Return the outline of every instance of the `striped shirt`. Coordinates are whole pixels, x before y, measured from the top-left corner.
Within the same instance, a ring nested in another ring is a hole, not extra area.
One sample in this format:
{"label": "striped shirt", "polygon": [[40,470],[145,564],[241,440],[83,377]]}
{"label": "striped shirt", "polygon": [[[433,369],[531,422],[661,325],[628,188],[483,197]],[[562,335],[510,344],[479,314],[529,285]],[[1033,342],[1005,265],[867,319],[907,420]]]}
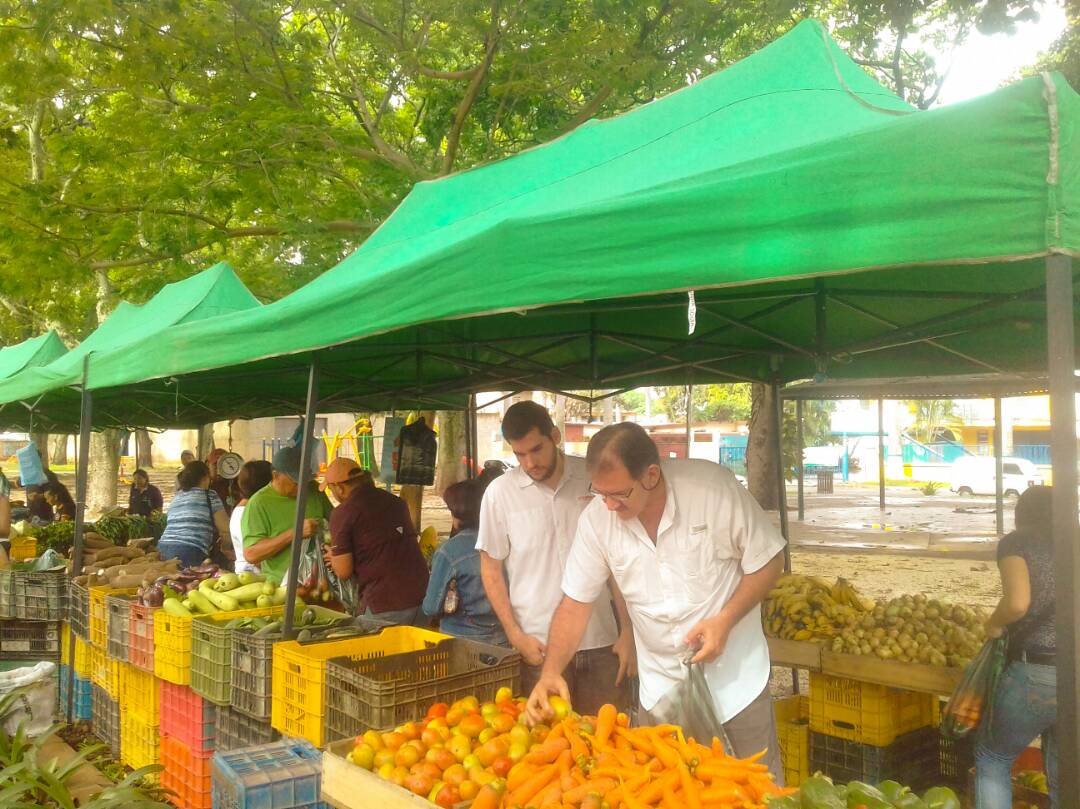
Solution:
{"label": "striped shirt", "polygon": [[194,488],[189,490],[177,492],[173,498],[167,513],[167,524],[159,542],[161,544],[169,542],[191,546],[203,551],[208,551],[212,542],[214,525],[212,515],[225,509],[216,491],[199,488]]}

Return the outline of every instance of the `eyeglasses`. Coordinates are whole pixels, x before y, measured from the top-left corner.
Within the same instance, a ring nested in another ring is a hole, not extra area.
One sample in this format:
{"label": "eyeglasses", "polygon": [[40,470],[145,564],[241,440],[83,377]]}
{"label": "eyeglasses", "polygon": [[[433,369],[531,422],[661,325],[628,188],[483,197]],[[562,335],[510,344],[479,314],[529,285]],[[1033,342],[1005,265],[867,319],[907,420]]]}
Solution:
{"label": "eyeglasses", "polygon": [[631,487],[623,492],[611,493],[603,493],[595,490],[590,483],[589,492],[592,496],[604,499],[605,500],[609,499],[624,503],[628,501],[632,495],[636,487]]}

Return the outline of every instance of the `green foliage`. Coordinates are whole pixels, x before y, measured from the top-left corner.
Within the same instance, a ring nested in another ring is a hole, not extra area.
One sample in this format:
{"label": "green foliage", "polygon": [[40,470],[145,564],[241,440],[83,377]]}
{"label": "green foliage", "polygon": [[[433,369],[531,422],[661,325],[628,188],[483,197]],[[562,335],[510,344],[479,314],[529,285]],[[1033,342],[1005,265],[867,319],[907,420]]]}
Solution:
{"label": "green foliage", "polygon": [[[747,383],[694,385],[692,396],[693,420],[697,422],[706,421],[739,421],[749,419],[751,408],[751,385]],[[686,421],[686,386],[670,386],[656,389],[660,395],[657,401],[657,408],[673,422]]]}
{"label": "green foliage", "polygon": [[935,482],[928,482],[919,487],[919,491],[926,496],[934,496],[943,485]]}
{"label": "green foliage", "polygon": [[910,431],[915,439],[923,443],[930,443],[942,440],[945,431],[961,422],[956,412],[956,406],[954,400],[934,399],[929,400],[913,400],[905,402],[915,419],[914,423]]}
{"label": "green foliage", "polygon": [[[832,441],[831,414],[835,409],[835,401],[806,401],[803,406],[803,446],[808,447],[828,445]],[[793,401],[784,404],[782,450],[785,470],[796,470],[798,465],[798,453],[796,405]]]}
{"label": "green foliage", "polygon": [[1066,30],[1039,62],[1036,69],[1040,71],[1055,70],[1061,72],[1075,90],[1080,91],[1080,7],[1075,4],[1066,5],[1067,21],[1067,26]]}

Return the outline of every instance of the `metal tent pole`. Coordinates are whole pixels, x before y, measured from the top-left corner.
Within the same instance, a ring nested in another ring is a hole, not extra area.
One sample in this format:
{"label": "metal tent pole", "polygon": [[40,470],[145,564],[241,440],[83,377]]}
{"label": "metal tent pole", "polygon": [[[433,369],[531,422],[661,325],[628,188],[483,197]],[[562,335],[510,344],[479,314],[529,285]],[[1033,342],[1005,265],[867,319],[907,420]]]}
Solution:
{"label": "metal tent pole", "polygon": [[1052,512],[1055,558],[1057,655],[1057,734],[1059,770],[1059,795],[1080,795],[1080,680],[1077,675],[1080,646],[1080,603],[1076,586],[1080,581],[1080,552],[1077,545],[1077,443],[1075,413],[1074,287],[1071,260],[1068,256],[1051,256],[1046,259],[1046,289],[1049,391],[1051,404],[1051,457],[1053,476]]}
{"label": "metal tent pole", "polygon": [[993,448],[995,460],[995,510],[996,532],[999,537],[1004,534],[1003,477],[1003,443],[1002,420],[1002,404],[1000,396],[994,396],[994,441]]}
{"label": "metal tent pole", "polygon": [[[83,359],[83,376],[81,389],[80,426],[76,472],[76,507],[73,546],[72,571],[75,576],[82,570],[84,553],[84,533],[86,500],[88,485],[88,468],[90,433],[92,418],[92,395],[88,389],[88,376],[90,357],[89,352]],[[73,716],[75,666],[72,664],[68,669],[67,695],[67,714],[69,718]],[[67,640],[69,647],[69,661],[75,661],[75,636],[72,631]]]}
{"label": "metal tent pole", "polygon": [[797,479],[797,519],[801,522],[805,517],[805,477],[803,420],[803,401],[799,398],[796,402],[796,461],[798,474]]}
{"label": "metal tent pole", "polygon": [[305,519],[309,484],[311,477],[311,460],[314,442],[313,431],[318,400],[319,378],[319,363],[317,355],[313,354],[310,362],[304,426],[301,444],[301,458],[298,485],[296,511],[285,608],[283,633],[286,638],[292,638],[300,553],[303,546],[303,526]]}
{"label": "metal tent pole", "polygon": [[878,417],[878,455],[879,493],[879,510],[884,513],[885,507],[885,443],[884,420],[883,399],[879,398],[877,403]]}

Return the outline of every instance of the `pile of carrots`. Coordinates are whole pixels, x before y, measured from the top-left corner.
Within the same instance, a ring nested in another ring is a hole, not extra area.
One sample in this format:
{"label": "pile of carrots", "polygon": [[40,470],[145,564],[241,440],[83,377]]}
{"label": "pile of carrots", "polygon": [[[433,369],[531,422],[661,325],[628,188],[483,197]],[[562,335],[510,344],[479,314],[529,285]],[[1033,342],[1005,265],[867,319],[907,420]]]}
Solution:
{"label": "pile of carrots", "polygon": [[775,785],[764,764],[758,763],[765,751],[744,760],[726,756],[716,738],[709,747],[684,737],[681,728],[670,725],[629,729],[627,715],[617,713],[613,705],[604,705],[596,718],[571,715],[555,721],[544,741],[524,756],[508,773],[504,783],[494,782],[483,786],[471,809],[545,809],[552,807],[631,809],[757,809],[765,806],[765,798],[795,793]]}

